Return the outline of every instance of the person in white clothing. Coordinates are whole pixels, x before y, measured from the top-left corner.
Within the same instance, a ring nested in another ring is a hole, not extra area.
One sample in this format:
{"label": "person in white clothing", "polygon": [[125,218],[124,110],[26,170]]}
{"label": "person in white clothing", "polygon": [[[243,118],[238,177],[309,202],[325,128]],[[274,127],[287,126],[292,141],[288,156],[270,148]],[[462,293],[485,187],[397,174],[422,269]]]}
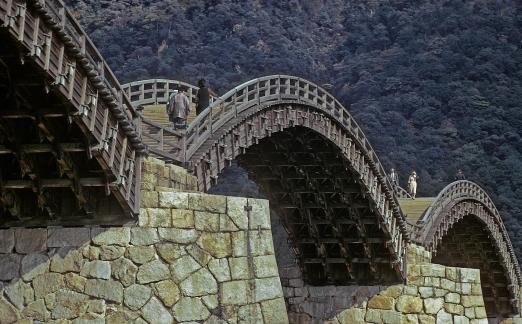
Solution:
{"label": "person in white clothing", "polygon": [[413,200],[414,198],[415,200],[417,188],[417,180],[418,178],[415,170],[414,169],[408,179],[408,190]]}
{"label": "person in white clothing", "polygon": [[186,123],[187,117],[191,109],[190,102],[186,94],[185,95],[186,87],[184,86],[180,86],[179,91],[170,102],[170,110],[172,114],[173,118],[174,126],[175,129],[182,129],[186,128]]}
{"label": "person in white clothing", "polygon": [[395,187],[399,186],[399,182],[398,175],[395,170],[394,168],[391,168],[389,176],[389,178],[393,186]]}
{"label": "person in white clothing", "polygon": [[174,121],[175,123],[174,112],[174,99],[178,92],[178,90],[174,90],[169,97],[169,98],[166,105],[166,111],[169,118],[169,125],[171,129],[174,129],[175,126]]}

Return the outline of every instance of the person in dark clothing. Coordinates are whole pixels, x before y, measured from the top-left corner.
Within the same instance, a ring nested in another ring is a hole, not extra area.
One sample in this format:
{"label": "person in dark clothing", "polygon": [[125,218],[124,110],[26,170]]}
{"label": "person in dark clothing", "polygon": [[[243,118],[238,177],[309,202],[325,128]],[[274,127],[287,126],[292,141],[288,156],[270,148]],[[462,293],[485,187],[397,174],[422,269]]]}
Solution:
{"label": "person in dark clothing", "polygon": [[212,93],[206,85],[205,79],[201,79],[198,81],[198,85],[199,89],[197,93],[196,100],[196,114],[198,115],[202,112],[209,106],[210,102],[210,96]]}
{"label": "person in dark clothing", "polygon": [[466,179],[464,174],[462,170],[460,168],[455,176],[455,180],[457,181],[461,180],[465,180]]}

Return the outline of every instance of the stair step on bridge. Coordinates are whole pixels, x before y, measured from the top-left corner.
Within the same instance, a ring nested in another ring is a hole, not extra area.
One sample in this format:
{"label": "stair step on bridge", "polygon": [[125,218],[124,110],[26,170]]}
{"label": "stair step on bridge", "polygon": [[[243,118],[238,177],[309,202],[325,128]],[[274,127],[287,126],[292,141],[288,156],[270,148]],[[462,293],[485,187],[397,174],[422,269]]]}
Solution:
{"label": "stair step on bridge", "polygon": [[417,221],[431,204],[434,201],[435,197],[421,197],[414,199],[399,199],[399,203],[403,213],[409,222],[415,224]]}

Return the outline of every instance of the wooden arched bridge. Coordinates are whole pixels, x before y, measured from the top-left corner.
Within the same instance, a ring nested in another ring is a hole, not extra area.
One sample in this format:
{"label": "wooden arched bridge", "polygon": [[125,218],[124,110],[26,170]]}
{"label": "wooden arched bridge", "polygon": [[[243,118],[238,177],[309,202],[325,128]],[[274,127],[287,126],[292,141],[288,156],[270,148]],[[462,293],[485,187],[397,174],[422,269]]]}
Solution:
{"label": "wooden arched bridge", "polygon": [[[507,315],[520,312],[521,275],[511,242],[497,210],[488,195],[476,184],[466,181],[455,182],[446,187],[418,219],[405,211],[376,154],[361,129],[344,106],[329,93],[314,83],[294,76],[274,75],[251,80],[214,99],[207,109],[192,120],[185,132],[172,131],[160,121],[147,118],[148,107],[140,114],[142,106],[164,103],[181,82],[159,79],[140,81],[121,86],[93,44],[60,0],[0,0],[0,227],[98,224],[122,224],[139,211],[141,157],[151,154],[185,167],[197,176],[199,189],[205,191],[215,184],[221,171],[235,159],[266,192],[289,234],[306,281],[314,285],[337,284],[381,285],[401,281],[406,273],[405,249],[408,242],[417,242],[434,252],[435,263],[480,268],[488,314]],[[189,86],[189,95],[193,98],[197,88]]]}

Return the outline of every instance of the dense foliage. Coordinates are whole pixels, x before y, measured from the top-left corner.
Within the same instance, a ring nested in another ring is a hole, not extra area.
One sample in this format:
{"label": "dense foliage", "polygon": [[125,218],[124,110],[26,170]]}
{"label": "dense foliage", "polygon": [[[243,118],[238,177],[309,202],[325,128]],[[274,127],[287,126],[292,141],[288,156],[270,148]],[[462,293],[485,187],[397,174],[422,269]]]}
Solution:
{"label": "dense foliage", "polygon": [[366,132],[385,166],[398,168],[403,182],[413,167],[420,175],[420,193],[433,196],[450,181],[458,168],[462,168],[468,178],[481,184],[492,194],[522,258],[522,161],[522,4],[515,0],[402,0],[386,1],[298,0],[282,1],[260,0],[239,1],[235,0],[114,1],[106,0],[69,0],[70,4],[122,82],[151,77],[165,77],[194,82],[200,77],[208,78],[214,90],[223,92],[243,81],[262,75],[284,73],[299,75],[322,84],[331,84],[333,93],[349,108]]}

